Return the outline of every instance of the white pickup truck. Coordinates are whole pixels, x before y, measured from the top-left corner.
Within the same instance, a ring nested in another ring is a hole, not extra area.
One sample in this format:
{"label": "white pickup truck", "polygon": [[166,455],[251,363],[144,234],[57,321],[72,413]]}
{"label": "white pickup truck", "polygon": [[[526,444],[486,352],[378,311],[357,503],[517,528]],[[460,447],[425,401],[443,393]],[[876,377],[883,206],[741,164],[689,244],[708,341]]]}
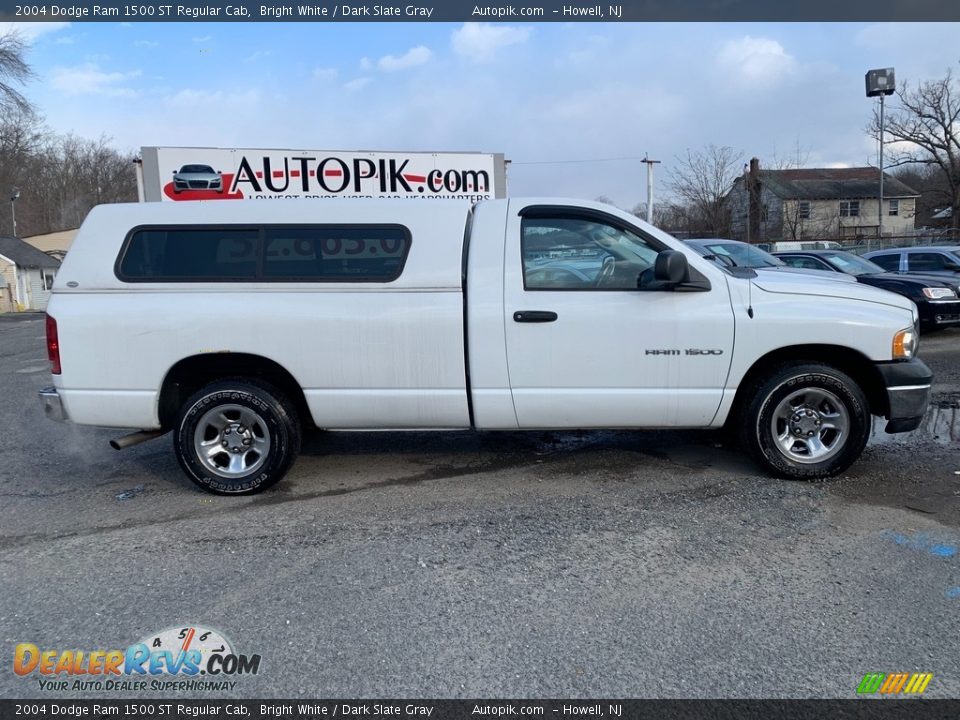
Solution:
{"label": "white pickup truck", "polygon": [[920,423],[928,403],[932,374],[916,356],[916,307],[907,298],[863,285],[771,271],[722,267],[633,216],[600,203],[551,199],[508,199],[469,204],[456,201],[388,200],[247,201],[131,204],[96,207],[86,219],[56,279],[48,309],[47,331],[54,386],[39,393],[48,417],[77,423],[140,430],[112,442],[118,449],[172,430],[175,453],[189,477],[208,491],[237,494],[260,491],[281,479],[298,453],[303,425],[345,430],[637,428],[722,428],[734,429],[747,449],[774,475],[813,479],[839,473],[858,458],[871,431],[871,415],[887,417],[886,432],[910,431]]}

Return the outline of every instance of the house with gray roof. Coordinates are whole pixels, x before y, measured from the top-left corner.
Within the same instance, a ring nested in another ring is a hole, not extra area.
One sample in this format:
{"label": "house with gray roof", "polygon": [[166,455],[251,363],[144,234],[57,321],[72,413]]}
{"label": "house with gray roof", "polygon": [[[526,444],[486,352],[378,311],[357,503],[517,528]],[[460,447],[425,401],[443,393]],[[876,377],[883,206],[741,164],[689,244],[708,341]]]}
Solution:
{"label": "house with gray roof", "polygon": [[[879,237],[879,170],[873,167],[770,170],[760,169],[758,160],[754,159],[743,175],[736,179],[727,197],[733,238],[755,242],[790,240],[852,240]],[[920,193],[885,172],[883,194],[883,233],[884,237],[910,235],[915,229],[916,201]]]}
{"label": "house with gray roof", "polygon": [[12,237],[0,237],[0,312],[32,310],[45,310],[56,272],[60,265],[59,261],[18,238]]}

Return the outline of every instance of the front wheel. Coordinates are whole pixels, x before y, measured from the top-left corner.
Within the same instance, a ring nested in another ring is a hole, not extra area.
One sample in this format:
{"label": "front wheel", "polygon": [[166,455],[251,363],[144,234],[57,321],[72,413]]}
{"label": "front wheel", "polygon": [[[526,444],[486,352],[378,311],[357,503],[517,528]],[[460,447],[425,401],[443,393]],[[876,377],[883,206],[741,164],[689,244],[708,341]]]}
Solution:
{"label": "front wheel", "polygon": [[855,381],[843,372],[826,364],[810,363],[777,368],[769,377],[748,390],[750,399],[741,421],[741,440],[761,464],[779,476],[797,479],[813,479],[827,477],[843,472],[860,456],[869,437],[871,418],[866,397]]}
{"label": "front wheel", "polygon": [[283,477],[300,450],[301,432],[296,412],[289,400],[273,386],[249,379],[222,380],[208,385],[188,399],[181,409],[175,426],[174,447],[179,463],[190,479],[206,490],[219,494],[252,494],[270,487]]}

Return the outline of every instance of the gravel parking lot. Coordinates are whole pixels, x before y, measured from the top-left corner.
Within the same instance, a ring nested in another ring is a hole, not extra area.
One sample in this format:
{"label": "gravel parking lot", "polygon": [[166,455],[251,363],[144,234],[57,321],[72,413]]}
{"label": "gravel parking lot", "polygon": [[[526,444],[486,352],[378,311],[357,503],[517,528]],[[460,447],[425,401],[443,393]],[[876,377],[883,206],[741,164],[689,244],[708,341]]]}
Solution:
{"label": "gravel parking lot", "polygon": [[46,422],[35,394],[48,380],[41,316],[0,316],[0,634],[3,654],[0,689],[3,697],[85,697],[85,693],[42,693],[36,679],[14,676],[10,662],[17,642],[59,649],[122,648],[164,628],[197,624],[221,630],[239,651],[263,656],[259,675],[242,677],[227,695],[243,697],[579,697],[851,697],[865,672],[933,672],[927,696],[960,698],[960,443],[960,329],[923,338],[920,355],[936,372],[935,403],[923,428],[904,437],[878,434],[847,476],[818,484],[771,480],[716,434],[703,432],[465,433],[313,433],[287,480],[255,498],[213,497],[192,486],[176,464],[169,436],[117,453],[106,442],[121,433]]}

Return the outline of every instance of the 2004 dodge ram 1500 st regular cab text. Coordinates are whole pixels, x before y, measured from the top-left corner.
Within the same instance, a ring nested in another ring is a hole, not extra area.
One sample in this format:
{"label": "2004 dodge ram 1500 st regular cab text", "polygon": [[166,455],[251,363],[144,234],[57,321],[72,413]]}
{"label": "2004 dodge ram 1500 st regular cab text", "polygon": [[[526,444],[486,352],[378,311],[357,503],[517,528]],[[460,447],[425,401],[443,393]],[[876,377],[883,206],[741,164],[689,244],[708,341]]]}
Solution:
{"label": "2004 dodge ram 1500 st regular cab text", "polygon": [[481,201],[322,200],[149,203],[97,207],[89,214],[59,272],[48,307],[47,331],[54,386],[40,392],[48,417],[84,424],[141,430],[113,442],[117,448],[172,430],[177,459],[191,479],[213,493],[252,493],[282,479],[300,449],[302,425],[351,430],[395,429],[731,428],[760,463],[779,477],[816,478],[840,473],[859,457],[871,430],[871,414],[887,417],[887,433],[916,428],[927,406],[932,374],[915,356],[917,312],[910,299],[872,287],[791,273],[720,266],[632,215],[599,203],[550,199]]}

